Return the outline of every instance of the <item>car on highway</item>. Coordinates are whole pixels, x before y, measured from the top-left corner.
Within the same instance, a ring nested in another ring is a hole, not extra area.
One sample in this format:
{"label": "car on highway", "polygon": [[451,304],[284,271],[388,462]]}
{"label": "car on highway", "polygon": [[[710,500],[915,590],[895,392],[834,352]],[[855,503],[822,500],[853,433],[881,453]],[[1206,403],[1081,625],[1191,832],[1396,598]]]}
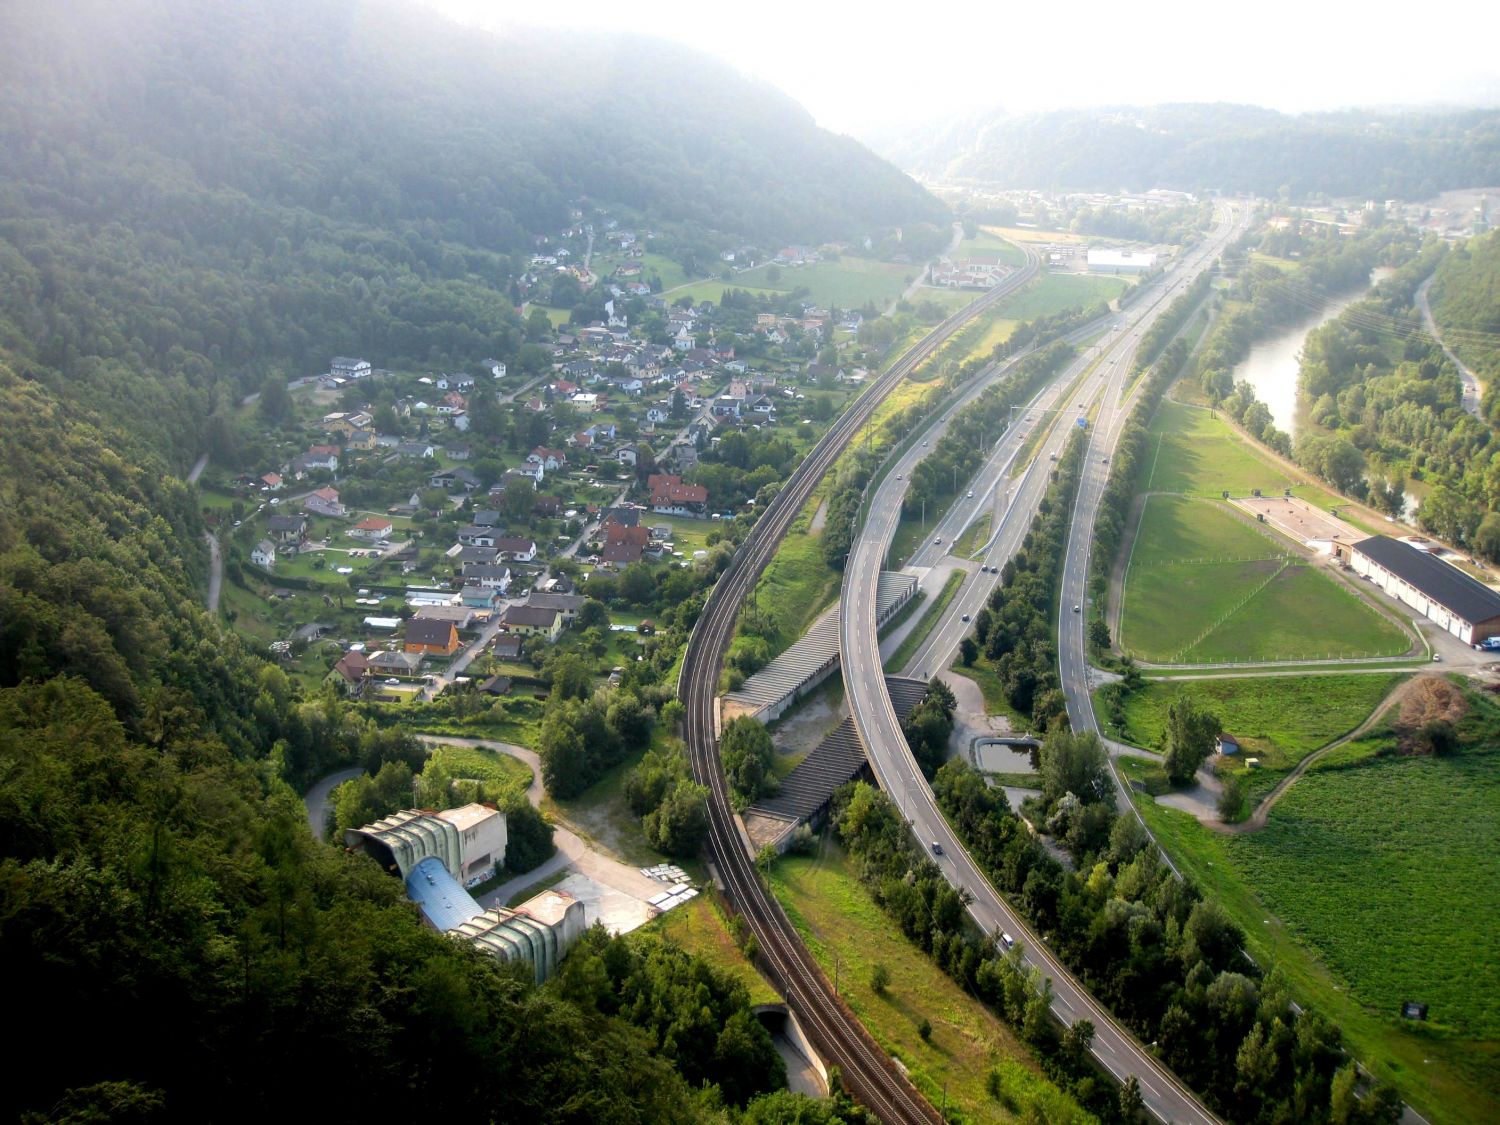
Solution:
{"label": "car on highway", "polygon": [[966,613],[961,616],[962,622],[967,623],[970,621],[970,615]]}
{"label": "car on highway", "polygon": [[1007,932],[1002,931],[1000,937],[1000,941],[1003,948],[1010,949],[1015,943],[1015,939]]}
{"label": "car on highway", "polygon": [[928,442],[927,440],[923,440],[921,444],[922,444],[922,447],[927,447],[929,443]]}
{"label": "car on highway", "polygon": [[942,537],[934,537],[934,545],[942,545]]}
{"label": "car on highway", "polygon": [[973,498],[974,494],[973,490],[969,490],[967,493],[967,498]]}
{"label": "car on highway", "polygon": [[934,840],[931,844],[932,853],[937,856],[941,856],[945,854],[942,847],[938,841]]}
{"label": "car on highway", "polygon": [[1075,604],[1072,610],[1075,613],[1080,613],[1081,611],[1080,606]]}

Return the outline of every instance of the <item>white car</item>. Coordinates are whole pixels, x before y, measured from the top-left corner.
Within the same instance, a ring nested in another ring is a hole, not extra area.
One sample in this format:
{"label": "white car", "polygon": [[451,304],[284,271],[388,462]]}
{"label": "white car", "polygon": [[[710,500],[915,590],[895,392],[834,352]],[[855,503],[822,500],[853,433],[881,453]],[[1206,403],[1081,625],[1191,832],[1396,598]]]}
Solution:
{"label": "white car", "polygon": [[971,490],[967,492],[967,498],[973,498],[975,493]]}

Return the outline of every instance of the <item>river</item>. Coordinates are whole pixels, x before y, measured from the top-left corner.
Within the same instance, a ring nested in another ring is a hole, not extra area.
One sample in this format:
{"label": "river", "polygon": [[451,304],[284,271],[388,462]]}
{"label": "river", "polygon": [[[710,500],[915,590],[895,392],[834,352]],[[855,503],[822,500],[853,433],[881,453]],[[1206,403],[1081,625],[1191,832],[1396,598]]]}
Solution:
{"label": "river", "polygon": [[[1233,369],[1234,382],[1248,382],[1254,390],[1256,397],[1268,407],[1276,427],[1295,438],[1297,425],[1298,383],[1301,353],[1307,337],[1316,328],[1328,322],[1369,292],[1368,287],[1337,298],[1325,307],[1281,331],[1254,344],[1245,360]],[[1385,268],[1376,268],[1371,275],[1371,286],[1394,272]]]}

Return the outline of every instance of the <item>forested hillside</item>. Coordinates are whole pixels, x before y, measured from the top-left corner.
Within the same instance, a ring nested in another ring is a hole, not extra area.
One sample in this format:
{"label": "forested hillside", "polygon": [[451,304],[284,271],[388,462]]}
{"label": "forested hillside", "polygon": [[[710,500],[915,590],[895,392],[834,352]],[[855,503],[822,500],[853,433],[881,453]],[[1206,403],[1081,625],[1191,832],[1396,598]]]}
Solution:
{"label": "forested hillside", "polygon": [[[305,696],[199,608],[206,561],[197,493],[180,478],[237,398],[270,378],[321,371],[334,353],[457,366],[515,354],[525,339],[508,287],[535,234],[566,222],[568,201],[583,193],[651,222],[789,239],[846,236],[945,217],[939,204],[858,146],[819,132],[796,106],[706,61],[653,45],[572,38],[494,43],[416,11],[322,0],[241,4],[218,0],[87,1],[0,7],[0,504],[0,950],[26,1030],[10,1048],[0,1116],[21,1121],[200,1121],[457,1113],[485,1120],[563,1122],[738,1120],[740,1106],[779,1083],[780,1066],[740,987],[685,954],[591,936],[578,972],[545,988],[423,927],[398,883],[367,863],[314,843],[291,785],[341,764],[421,763],[414,738],[378,727],[327,692]],[[810,1120],[844,1120],[839,1109],[789,1106]],[[708,1059],[727,1085],[707,1088]]]}
{"label": "forested hillside", "polygon": [[946,221],[942,205],[855,142],[820,131],[796,104],[708,59],[655,42],[526,33],[502,41],[449,26],[418,9],[338,0],[241,5],[222,0],[75,0],[0,9],[0,348],[29,361],[29,375],[70,389],[140,433],[184,467],[199,446],[205,420],[279,366],[291,375],[322,370],[330,354],[368,354],[376,363],[471,363],[484,354],[510,360],[524,340],[508,289],[538,235],[558,230],[581,195],[671,228],[682,242],[707,236],[816,241]]}
{"label": "forested hillside", "polygon": [[1500,183],[1500,112],[1487,110],[1441,113],[1353,111],[1292,116],[1254,107],[1222,104],[1188,104],[1056,111],[1024,116],[980,115],[939,130],[915,130],[868,138],[878,151],[915,174],[934,179],[983,181],[1011,188],[1111,191],[1159,187],[1195,191],[1213,189],[1295,199],[1318,196],[1424,199],[1451,188]]}
{"label": "forested hillside", "polygon": [[[1500,232],[1492,232],[1455,248],[1438,267],[1429,296],[1434,317],[1448,343],[1465,363],[1490,387],[1500,380]],[[1496,415],[1496,409],[1489,407],[1486,414],[1493,419]]]}

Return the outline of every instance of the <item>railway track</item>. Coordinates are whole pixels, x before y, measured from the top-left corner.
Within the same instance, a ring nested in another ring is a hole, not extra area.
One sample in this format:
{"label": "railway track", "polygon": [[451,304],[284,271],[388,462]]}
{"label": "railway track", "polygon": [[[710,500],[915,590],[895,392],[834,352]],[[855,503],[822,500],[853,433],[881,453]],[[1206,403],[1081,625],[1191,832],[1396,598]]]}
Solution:
{"label": "railway track", "polygon": [[780,906],[758,879],[749,843],[736,819],[718,754],[714,709],[720,673],[741,605],[815,487],[889,392],[977,315],[1036,275],[1039,259],[1028,250],[1025,266],[1003,284],[947,319],[912,348],[845,411],[799,465],[756,524],[713,589],[688,641],[679,681],[679,695],[685,707],[686,740],[694,777],[709,789],[709,857],[723,882],[730,905],[746,918],[768,971],[822,1057],[839,1068],[848,1091],[887,1123],[939,1122],[939,1115],[880,1048],[832,988]]}

